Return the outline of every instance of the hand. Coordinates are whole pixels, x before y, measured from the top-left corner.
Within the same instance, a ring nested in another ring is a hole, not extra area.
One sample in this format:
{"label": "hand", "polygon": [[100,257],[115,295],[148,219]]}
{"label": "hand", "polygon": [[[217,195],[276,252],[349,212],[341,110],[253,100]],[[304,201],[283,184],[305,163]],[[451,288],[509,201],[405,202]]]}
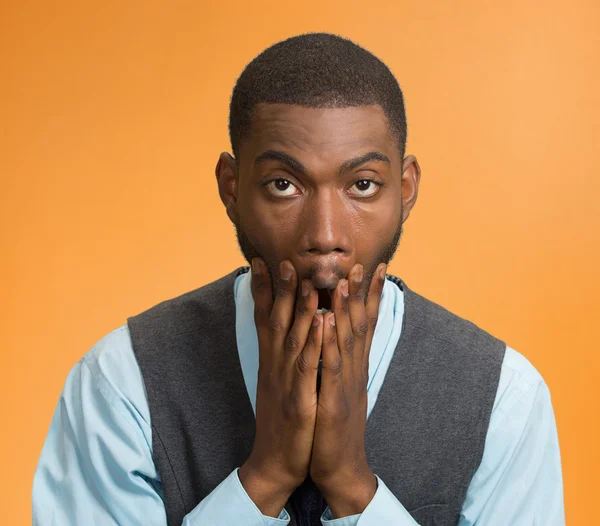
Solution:
{"label": "hand", "polygon": [[387,265],[379,264],[370,285],[365,306],[362,265],[358,264],[351,269],[347,280],[340,280],[332,297],[332,312],[325,315],[323,323],[322,371],[314,442],[310,468],[310,476],[322,493],[336,518],[361,513],[374,496],[378,481],[366,462],[365,437],[367,410],[367,390],[370,347],[378,316],[379,305],[384,284]]}
{"label": "hand", "polygon": [[317,413],[317,398],[316,381],[322,343],[323,327],[322,315],[317,315],[318,294],[310,280],[304,280],[298,288],[297,274],[290,261],[280,263],[280,282],[273,301],[270,276],[263,261],[256,257],[252,262],[252,291],[255,303],[254,313],[259,345],[259,364],[256,407],[256,436],[251,454],[239,471],[239,478],[247,493],[264,515],[277,517],[295,488],[301,484],[308,475]]}

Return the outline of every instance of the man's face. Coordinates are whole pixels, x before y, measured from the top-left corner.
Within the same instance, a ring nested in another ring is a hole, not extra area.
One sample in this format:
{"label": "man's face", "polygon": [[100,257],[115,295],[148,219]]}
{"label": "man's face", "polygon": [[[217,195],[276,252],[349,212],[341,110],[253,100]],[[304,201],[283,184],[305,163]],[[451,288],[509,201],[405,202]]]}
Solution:
{"label": "man's face", "polygon": [[265,260],[275,287],[279,280],[279,263],[288,258],[298,272],[299,279],[310,278],[319,292],[319,307],[330,308],[329,293],[357,262],[363,265],[365,274],[363,285],[366,292],[378,264],[392,259],[400,241],[405,212],[402,183],[403,165],[397,143],[390,133],[387,119],[379,105],[342,108],[318,109],[286,104],[260,104],[255,108],[252,132],[241,144],[235,183],[219,173],[226,171],[222,156],[217,168],[221,196],[228,195],[233,199],[225,203],[235,226],[242,253],[249,263],[255,256]]}

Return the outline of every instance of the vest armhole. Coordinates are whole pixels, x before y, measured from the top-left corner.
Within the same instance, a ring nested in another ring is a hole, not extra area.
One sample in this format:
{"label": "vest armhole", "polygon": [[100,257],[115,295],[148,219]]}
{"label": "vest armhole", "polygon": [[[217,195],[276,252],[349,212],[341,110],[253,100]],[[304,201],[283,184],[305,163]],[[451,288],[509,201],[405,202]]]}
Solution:
{"label": "vest armhole", "polygon": [[180,512],[183,517],[186,513],[186,505],[185,500],[177,474],[174,468],[165,446],[156,427],[152,424],[153,459],[156,463],[156,445],[160,445],[161,456],[164,456],[171,472],[172,476],[175,481],[181,501],[181,508]]}

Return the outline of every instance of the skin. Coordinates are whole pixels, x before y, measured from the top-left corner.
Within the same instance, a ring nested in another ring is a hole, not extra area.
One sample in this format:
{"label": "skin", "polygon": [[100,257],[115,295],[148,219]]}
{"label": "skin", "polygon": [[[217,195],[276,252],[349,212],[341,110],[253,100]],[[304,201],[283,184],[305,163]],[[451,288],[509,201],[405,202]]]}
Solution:
{"label": "skin", "polygon": [[[335,518],[361,513],[375,495],[377,480],[367,463],[364,441],[366,428],[368,360],[387,265],[399,244],[403,225],[417,199],[421,171],[414,155],[402,158],[381,106],[375,105],[341,108],[312,108],[283,104],[260,104],[255,107],[252,132],[242,141],[237,162],[227,152],[220,155],[216,170],[220,196],[237,233],[243,254],[253,266],[252,282],[259,347],[256,438],[252,453],[238,473],[245,489],[264,515],[277,516],[293,491],[309,475],[321,490]],[[323,358],[320,390],[316,391],[318,359]],[[332,310],[324,315],[316,313],[319,303]]]}

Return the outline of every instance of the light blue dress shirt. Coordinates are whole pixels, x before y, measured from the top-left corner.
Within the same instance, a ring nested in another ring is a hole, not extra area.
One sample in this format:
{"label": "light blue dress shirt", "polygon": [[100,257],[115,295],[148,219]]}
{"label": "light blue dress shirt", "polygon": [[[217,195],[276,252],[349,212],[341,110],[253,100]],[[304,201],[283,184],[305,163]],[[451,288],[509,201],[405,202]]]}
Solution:
{"label": "light blue dress shirt", "polygon": [[[35,474],[33,486],[33,523],[38,526],[105,525],[167,525],[159,475],[153,462],[150,415],[143,379],[133,351],[127,324],[102,337],[70,371],[53,417]],[[561,464],[556,426],[549,390],[542,377],[526,358],[507,346],[487,434],[482,461],[470,483],[458,522],[458,526],[561,526],[565,524]],[[272,526],[289,524],[289,516],[284,508],[278,518],[264,516],[246,493],[238,477],[238,467],[185,517],[183,525]],[[368,415],[372,411],[400,336],[404,306],[403,292],[392,282],[386,280],[369,358]],[[250,287],[251,273],[239,275],[235,282],[236,332],[240,361],[250,401],[255,411],[258,363],[258,345],[253,312],[254,304]],[[320,520],[324,526],[413,526],[418,525],[379,477],[375,495],[362,514],[334,519],[328,507]]]}

